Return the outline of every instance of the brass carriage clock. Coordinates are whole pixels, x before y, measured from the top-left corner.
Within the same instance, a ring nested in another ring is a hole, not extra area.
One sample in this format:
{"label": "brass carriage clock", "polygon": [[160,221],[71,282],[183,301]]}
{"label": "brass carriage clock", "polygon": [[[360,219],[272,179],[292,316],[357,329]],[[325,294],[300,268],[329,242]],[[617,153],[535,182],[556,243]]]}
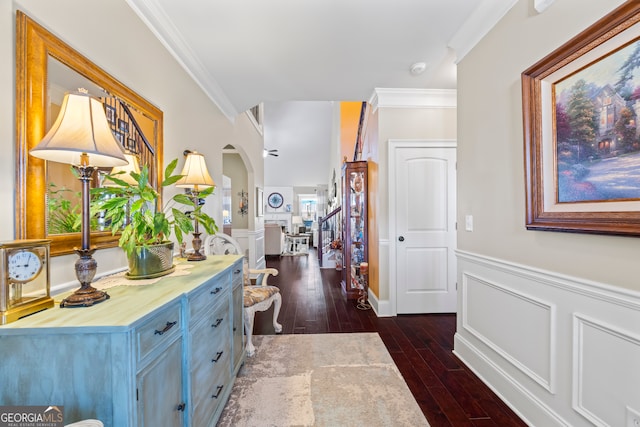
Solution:
{"label": "brass carriage clock", "polygon": [[50,269],[49,265],[50,247],[50,240],[42,239],[29,239],[6,242],[0,242],[0,278],[1,282],[0,291],[0,324],[6,324],[25,316],[54,306],[54,302],[50,295]]}

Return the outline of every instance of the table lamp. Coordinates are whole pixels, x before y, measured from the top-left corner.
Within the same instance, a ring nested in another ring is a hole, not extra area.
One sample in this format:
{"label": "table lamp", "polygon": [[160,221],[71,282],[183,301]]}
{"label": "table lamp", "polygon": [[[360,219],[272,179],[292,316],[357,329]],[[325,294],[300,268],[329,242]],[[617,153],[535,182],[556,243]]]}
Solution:
{"label": "table lamp", "polygon": [[75,264],[75,272],[81,287],[60,303],[60,307],[69,307],[90,306],[108,299],[109,295],[103,291],[96,290],[91,284],[97,269],[97,262],[91,257],[95,249],[90,246],[90,183],[97,168],[127,165],[127,160],[107,121],[102,103],[82,88],[75,92],[65,93],[59,115],[51,128],[39,144],[29,152],[32,156],[49,161],[71,164],[77,173],[81,184],[82,209],[81,226],[81,248],[74,248],[79,257]]}
{"label": "table lamp", "polygon": [[[114,175],[119,179],[131,185],[138,185],[137,180],[132,177],[130,173],[133,172],[137,174],[141,173],[138,160],[136,155],[125,151],[124,154],[125,157],[128,162],[128,164],[121,166],[116,166],[111,170],[110,175]],[[108,179],[106,179],[102,185],[111,187],[118,186],[118,184]]]}
{"label": "table lamp", "polygon": [[303,225],[303,220],[301,216],[292,216],[292,230],[294,234],[298,234],[299,231],[299,227]]}
{"label": "table lamp", "polygon": [[[207,169],[205,160],[203,155],[195,151],[185,150],[186,159],[184,167],[181,173],[184,177],[175,183],[176,187],[185,188],[192,188],[191,193],[194,203],[194,208],[198,206],[199,193],[201,189],[216,186]],[[187,261],[198,261],[205,260],[207,256],[200,252],[202,241],[200,238],[199,225],[198,220],[194,217],[194,228],[192,246],[194,251],[187,256]]]}

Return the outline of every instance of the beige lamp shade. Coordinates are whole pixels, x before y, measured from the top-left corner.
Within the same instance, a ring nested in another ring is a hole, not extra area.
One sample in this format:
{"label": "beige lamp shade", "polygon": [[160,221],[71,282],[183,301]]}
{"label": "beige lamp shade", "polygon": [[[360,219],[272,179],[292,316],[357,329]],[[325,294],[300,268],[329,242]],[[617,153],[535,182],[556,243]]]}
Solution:
{"label": "beige lamp shade", "polygon": [[29,152],[32,156],[46,160],[69,164],[80,165],[82,153],[88,154],[90,164],[97,167],[121,166],[127,164],[123,149],[115,138],[109,125],[101,101],[85,92],[79,91],[66,93],[58,117],[49,131],[38,145]]}
{"label": "beige lamp shade", "polygon": [[207,169],[204,157],[201,153],[193,151],[188,153],[186,159],[184,167],[181,173],[184,177],[175,183],[176,187],[187,188],[192,188],[199,189],[214,186],[215,184]]}
{"label": "beige lamp shade", "polygon": [[292,219],[292,224],[303,224],[303,220],[301,216],[293,216]]}
{"label": "beige lamp shade", "polygon": [[[131,185],[137,185],[138,183],[130,174],[131,171],[140,175],[139,163],[135,154],[125,153],[125,157],[129,164],[122,166],[117,166],[113,168],[110,174],[112,175],[119,173],[121,173],[115,177]],[[109,180],[105,180],[104,186],[116,187],[119,185],[114,182]]]}

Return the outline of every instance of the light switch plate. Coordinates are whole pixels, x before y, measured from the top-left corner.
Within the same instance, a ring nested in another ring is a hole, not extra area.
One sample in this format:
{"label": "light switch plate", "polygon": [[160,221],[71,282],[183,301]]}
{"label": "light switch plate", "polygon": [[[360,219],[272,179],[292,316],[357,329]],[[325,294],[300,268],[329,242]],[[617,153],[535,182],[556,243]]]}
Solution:
{"label": "light switch plate", "polygon": [[473,216],[471,215],[466,215],[465,218],[465,230],[468,231],[473,231]]}

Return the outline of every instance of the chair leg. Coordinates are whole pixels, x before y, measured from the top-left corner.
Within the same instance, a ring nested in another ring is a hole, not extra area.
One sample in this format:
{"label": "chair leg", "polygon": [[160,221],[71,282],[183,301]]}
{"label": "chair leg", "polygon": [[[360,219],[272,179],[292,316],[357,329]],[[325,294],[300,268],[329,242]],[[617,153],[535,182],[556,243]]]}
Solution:
{"label": "chair leg", "polygon": [[276,293],[273,297],[274,301],[273,321],[273,325],[276,333],[281,333],[282,331],[282,325],[277,322],[277,319],[281,308],[282,300],[280,293]]}
{"label": "chair leg", "polygon": [[248,356],[253,356],[255,352],[255,347],[252,342],[253,327],[254,323],[255,312],[253,307],[247,307],[243,309],[244,313],[244,326],[246,338],[246,351]]}

